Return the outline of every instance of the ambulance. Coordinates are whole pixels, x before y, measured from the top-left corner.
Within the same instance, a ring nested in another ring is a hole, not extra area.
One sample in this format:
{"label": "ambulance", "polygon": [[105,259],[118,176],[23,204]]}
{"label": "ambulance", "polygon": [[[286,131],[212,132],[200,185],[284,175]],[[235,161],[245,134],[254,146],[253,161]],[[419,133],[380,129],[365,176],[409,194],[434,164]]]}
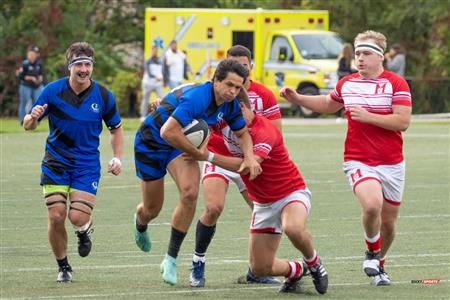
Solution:
{"label": "ambulance", "polygon": [[162,47],[161,57],[167,51],[172,40],[177,41],[178,49],[185,52],[191,72],[189,81],[205,81],[211,79],[215,68],[219,62],[225,58],[227,50],[234,45],[242,45],[251,50],[253,59],[252,79],[263,84],[275,93],[282,108],[305,117],[315,117],[319,115],[302,107],[292,106],[278,95],[281,86],[295,87],[301,94],[328,94],[334,87],[337,82],[337,58],[342,48],[343,42],[337,34],[329,31],[329,11],[317,10],[275,10],[253,9],[213,9],[159,8],[147,7],[145,14],[145,57],[149,58],[152,45],[158,44]]}

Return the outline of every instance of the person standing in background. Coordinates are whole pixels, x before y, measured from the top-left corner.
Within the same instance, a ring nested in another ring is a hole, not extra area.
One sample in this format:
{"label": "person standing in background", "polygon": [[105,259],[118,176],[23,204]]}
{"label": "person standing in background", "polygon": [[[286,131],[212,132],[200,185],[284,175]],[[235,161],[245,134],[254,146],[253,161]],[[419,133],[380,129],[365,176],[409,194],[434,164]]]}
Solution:
{"label": "person standing in background", "polygon": [[395,73],[400,76],[404,77],[405,75],[406,63],[406,57],[405,50],[403,46],[399,44],[394,44],[386,54],[385,53],[386,65],[387,69]]}
{"label": "person standing in background", "polygon": [[[338,67],[337,72],[338,78],[339,80],[346,76],[356,72],[358,71],[354,69],[352,67],[352,60],[354,53],[352,44],[348,43],[344,44],[344,45],[338,58]],[[335,114],[337,118],[341,118],[343,110],[343,108],[340,108]]]}
{"label": "person standing in background", "polygon": [[177,45],[177,41],[173,40],[170,44],[170,47],[165,54],[164,61],[164,85],[168,85],[170,89],[172,89],[182,84],[183,79],[185,74],[185,61],[186,57],[184,53],[178,49]]}
{"label": "person standing in background", "polygon": [[142,101],[140,107],[140,111],[141,121],[143,121],[148,113],[149,99],[152,92],[155,92],[160,100],[163,96],[163,83],[162,64],[160,59],[158,56],[158,46],[154,45],[151,50],[151,57],[145,62],[144,69],[144,73],[142,83]]}
{"label": "person standing in background", "polygon": [[23,119],[26,113],[27,109],[31,104],[35,102],[42,90],[43,86],[45,83],[45,73],[44,69],[43,64],[40,58],[40,49],[36,46],[29,46],[27,54],[27,59],[23,60],[21,66],[16,72],[20,80],[19,89],[19,98],[20,100],[18,110],[18,114],[19,122],[23,123]]}

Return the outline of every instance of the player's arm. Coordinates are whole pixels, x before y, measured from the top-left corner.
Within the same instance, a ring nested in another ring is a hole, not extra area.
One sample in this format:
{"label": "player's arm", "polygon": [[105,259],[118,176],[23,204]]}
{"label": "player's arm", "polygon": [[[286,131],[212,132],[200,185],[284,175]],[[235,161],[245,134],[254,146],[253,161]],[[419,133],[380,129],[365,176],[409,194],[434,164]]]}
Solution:
{"label": "player's arm", "polygon": [[111,137],[110,143],[112,148],[113,154],[113,158],[109,163],[108,168],[108,172],[109,172],[115,175],[119,175],[121,171],[123,150],[124,136],[123,128],[119,127],[110,131]]}
{"label": "player's arm", "polygon": [[258,161],[257,161],[253,152],[253,143],[247,127],[248,126],[244,126],[243,128],[234,132],[238,139],[240,147],[244,154],[244,159],[238,171],[239,173],[248,171],[250,174],[250,180],[252,180],[258,176],[262,171],[262,169]]}
{"label": "player's arm", "polygon": [[42,105],[44,106],[38,105],[36,105],[32,110],[30,114],[25,115],[24,119],[23,120],[23,128],[26,130],[35,130],[38,125],[39,120],[44,114],[48,106],[47,104]]}
{"label": "player's arm", "polygon": [[332,113],[336,112],[343,107],[343,104],[333,100],[330,95],[304,95],[297,93],[294,89],[287,87],[283,87],[280,91],[280,96],[284,98],[290,102],[304,107],[319,113]]}
{"label": "player's arm", "polygon": [[169,117],[165,124],[161,127],[160,134],[163,139],[172,146],[188,154],[196,160],[207,160],[207,156],[203,156],[205,155],[191,143],[189,141],[186,137],[182,131],[182,128],[179,122],[173,117]]}
{"label": "player's arm", "polygon": [[393,113],[391,114],[384,115],[372,113],[368,111],[360,106],[353,106],[349,108],[350,115],[351,119],[357,121],[374,125],[388,130],[397,131],[405,131],[409,126],[411,117],[411,113],[412,109],[410,106],[398,105],[392,105]]}

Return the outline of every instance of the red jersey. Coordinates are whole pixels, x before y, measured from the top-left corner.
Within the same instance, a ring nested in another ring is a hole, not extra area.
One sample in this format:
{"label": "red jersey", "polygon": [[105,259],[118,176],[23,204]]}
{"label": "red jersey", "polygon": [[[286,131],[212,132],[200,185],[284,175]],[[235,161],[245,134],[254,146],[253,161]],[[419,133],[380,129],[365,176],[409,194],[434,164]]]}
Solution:
{"label": "red jersey", "polygon": [[384,115],[393,113],[392,106],[395,105],[412,106],[410,90],[405,80],[396,74],[385,70],[380,76],[375,79],[364,79],[357,73],[345,77],[340,80],[333,91],[330,95],[333,100],[344,104],[348,123],[348,128],[345,142],[344,161],[355,160],[371,166],[397,164],[403,161],[403,153],[402,149],[403,143],[401,132],[389,130],[370,124],[351,120],[348,108],[358,105],[364,108],[369,112]]}
{"label": "red jersey", "polygon": [[[251,182],[248,175],[242,177],[249,193],[249,197],[252,201],[260,203],[269,203],[278,201],[295,191],[305,189],[306,185],[294,162],[289,158],[289,154],[284,144],[281,132],[278,129],[272,122],[265,118],[255,114],[254,120],[248,127],[253,143],[253,150],[254,154],[264,159],[261,165],[263,172],[253,180]],[[236,142],[228,143],[231,138],[225,137],[225,144],[232,156],[243,157],[242,151],[238,144],[236,147]]]}
{"label": "red jersey", "polygon": [[[280,109],[276,98],[272,91],[267,88],[262,84],[251,81],[251,84],[247,92],[253,111],[254,111],[270,120],[281,119],[281,114]],[[221,122],[221,124],[216,125],[215,130],[213,130],[209,139],[208,144],[208,149],[213,152],[226,155],[228,152],[226,147],[224,143],[224,139],[221,131],[227,126],[225,122]],[[228,127],[228,131],[232,131],[229,129]],[[228,135],[228,132],[227,133],[224,135]]]}

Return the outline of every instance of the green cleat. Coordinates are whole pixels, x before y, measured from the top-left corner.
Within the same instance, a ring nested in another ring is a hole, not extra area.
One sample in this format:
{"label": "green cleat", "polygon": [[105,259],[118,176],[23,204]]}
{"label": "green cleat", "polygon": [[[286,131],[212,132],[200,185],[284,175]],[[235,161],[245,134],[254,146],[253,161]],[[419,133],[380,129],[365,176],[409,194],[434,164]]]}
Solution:
{"label": "green cleat", "polygon": [[137,216],[135,213],[134,216],[133,229],[135,240],[137,245],[142,251],[146,252],[150,252],[151,248],[151,242],[149,234],[147,229],[145,232],[139,232],[136,227],[137,221]]}
{"label": "green cleat", "polygon": [[165,283],[167,283],[171,285],[176,285],[177,281],[176,266],[176,258],[174,258],[166,254],[165,258],[162,262],[160,266],[160,270],[162,274],[162,277]]}

